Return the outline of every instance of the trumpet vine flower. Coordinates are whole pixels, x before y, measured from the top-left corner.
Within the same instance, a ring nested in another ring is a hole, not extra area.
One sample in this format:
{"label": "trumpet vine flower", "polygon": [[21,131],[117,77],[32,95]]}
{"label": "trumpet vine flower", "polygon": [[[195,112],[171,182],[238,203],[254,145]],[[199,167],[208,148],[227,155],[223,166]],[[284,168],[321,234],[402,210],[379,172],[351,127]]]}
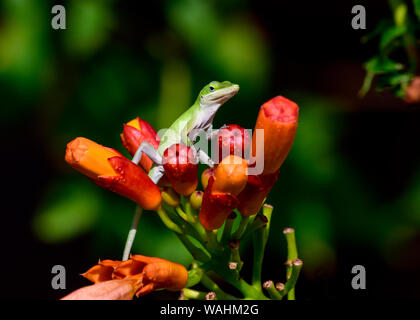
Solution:
{"label": "trumpet vine flower", "polygon": [[[94,283],[68,294],[63,300],[99,299],[130,300],[137,296],[143,296],[155,290],[164,289],[181,292],[181,299],[281,299],[286,296],[290,300],[295,299],[295,286],[302,264],[298,256],[293,228],[286,228],[283,232],[287,242],[288,251],[285,283],[281,286],[268,279],[262,286],[261,274],[264,251],[270,229],[273,206],[264,203],[279,177],[280,169],[292,146],[296,131],[298,118],[298,105],[283,96],[278,96],[263,104],[260,109],[252,138],[246,129],[234,124],[222,127],[212,142],[217,151],[212,161],[204,161],[210,166],[201,173],[201,184],[204,191],[198,190],[198,155],[203,156],[192,144],[174,143],[156,157],[142,154],[139,165],[133,162],[114,149],[106,147],[88,139],[79,137],[68,143],[65,156],[66,162],[98,185],[132,200],[138,204],[129,233],[122,260],[103,260],[81,275]],[[161,258],[130,254],[140,217],[143,209],[155,211],[165,226],[172,231],[190,253],[194,260],[189,270],[179,264]],[[121,136],[122,144],[132,156],[138,151],[140,145],[145,141],[158,151],[160,139],[156,132],[146,121],[137,117],[123,125]],[[251,235],[253,239],[253,265],[251,285],[240,275],[243,264],[239,251],[242,240]],[[151,159],[158,162],[161,178],[156,185],[150,177],[156,168]],[[217,283],[221,279],[237,289],[236,293],[225,292]],[[263,170],[253,175],[251,168],[255,165],[254,160],[264,164]],[[203,292],[191,288],[200,283],[208,292]],[[264,130],[264,139],[257,138],[257,130]],[[247,154],[251,151],[252,159]]]}

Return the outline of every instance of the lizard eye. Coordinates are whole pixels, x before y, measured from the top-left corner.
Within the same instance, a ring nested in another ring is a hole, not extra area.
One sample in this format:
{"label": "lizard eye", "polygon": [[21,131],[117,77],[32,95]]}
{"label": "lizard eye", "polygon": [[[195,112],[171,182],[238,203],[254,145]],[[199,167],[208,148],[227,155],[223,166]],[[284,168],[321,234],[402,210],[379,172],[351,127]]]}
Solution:
{"label": "lizard eye", "polygon": [[209,89],[212,93],[215,89],[213,86],[210,86]]}

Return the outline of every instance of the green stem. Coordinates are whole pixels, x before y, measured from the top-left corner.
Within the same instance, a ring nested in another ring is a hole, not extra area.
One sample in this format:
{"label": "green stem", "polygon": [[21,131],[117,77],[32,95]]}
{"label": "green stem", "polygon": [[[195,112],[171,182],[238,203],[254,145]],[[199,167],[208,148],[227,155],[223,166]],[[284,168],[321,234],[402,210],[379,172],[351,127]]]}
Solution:
{"label": "green stem", "polygon": [[228,282],[235,287],[244,295],[244,299],[249,300],[249,299],[258,300],[268,300],[268,298],[261,292],[260,292],[246,282],[245,280],[241,279],[236,279],[226,278],[227,283]]}
{"label": "green stem", "polygon": [[166,210],[162,207],[164,206],[160,206],[157,211],[157,213],[167,228],[175,232],[175,233],[182,234],[183,232],[180,227],[171,220],[168,216]]}
{"label": "green stem", "polygon": [[198,223],[189,223],[186,221],[181,217],[180,218],[180,213],[181,211],[181,216],[182,214],[182,208],[177,209],[180,211],[180,212],[179,213],[175,207],[175,213],[172,209],[167,212],[170,219],[174,221],[175,224],[179,225],[182,230],[184,230],[183,234],[184,233],[188,234],[194,238],[198,241],[205,247],[208,241],[203,227]]}
{"label": "green stem", "polygon": [[205,246],[208,241],[208,240],[206,232],[204,228],[201,224],[201,223],[197,222],[194,217],[191,216],[184,212],[180,206],[177,206],[175,209],[178,214],[184,221],[188,222],[188,228],[193,228],[196,235],[193,237],[195,238]]}
{"label": "green stem", "polygon": [[206,292],[203,292],[191,289],[185,288],[183,290],[183,296],[189,299],[200,300],[205,300],[206,298]]}
{"label": "green stem", "polygon": [[194,211],[191,204],[189,195],[188,197],[187,195],[185,198],[184,196],[185,204],[185,209],[186,213],[189,217],[195,221],[195,216]]}
{"label": "green stem", "polygon": [[266,217],[268,221],[265,228],[264,237],[264,244],[265,246],[268,240],[271,224],[273,208],[274,207],[268,204],[264,204],[263,209],[263,215]]}
{"label": "green stem", "polygon": [[[299,277],[300,272],[303,265],[303,263],[300,259],[296,259],[292,261],[291,274],[290,278],[289,278],[284,286],[284,290],[279,293],[283,296],[287,294],[288,298],[288,300],[295,300],[295,296],[294,292],[295,286]],[[293,295],[290,295],[291,292],[293,292]]]}
{"label": "green stem", "polygon": [[231,261],[239,263],[238,264],[237,270],[240,272],[243,266],[243,261],[241,259],[240,255],[239,248],[232,248],[231,251]]}
{"label": "green stem", "polygon": [[[291,276],[293,268],[292,264],[292,260],[293,261],[298,258],[298,254],[296,245],[295,234],[295,230],[292,228],[286,228],[283,232],[286,238],[288,250],[288,253],[286,265],[287,265],[286,270],[286,278],[289,280]],[[295,291],[293,287],[291,290],[288,290],[288,299],[290,300],[294,300],[295,298]]]}
{"label": "green stem", "polygon": [[223,245],[227,244],[231,237],[231,233],[234,222],[237,216],[235,212],[232,212],[228,217],[225,223],[221,240],[221,242]]}
{"label": "green stem", "polygon": [[268,220],[263,214],[260,214],[256,216],[252,222],[251,224],[250,222],[245,232],[242,236],[242,238],[246,238],[256,230],[260,228],[263,228],[267,226]]}
{"label": "green stem", "polygon": [[195,219],[191,219],[191,217],[184,212],[180,206],[177,206],[175,209],[178,214],[181,218],[187,222],[192,223],[196,222],[195,221]]}
{"label": "green stem", "polygon": [[178,237],[185,247],[190,253],[195,260],[200,260],[198,261],[206,262],[210,260],[211,256],[204,251],[200,248],[199,248],[192,243],[185,234],[181,234],[175,233],[177,237]]}
{"label": "green stem", "polygon": [[210,252],[213,252],[217,250],[218,248],[217,236],[217,232],[215,232],[211,230],[205,230],[207,237],[208,240],[207,247]]}
{"label": "green stem", "polygon": [[247,227],[249,221],[249,217],[245,216],[240,216],[242,217],[239,225],[233,236],[234,239],[240,239],[245,231]]}
{"label": "green stem", "polygon": [[410,26],[410,18],[408,12],[408,8],[406,4],[403,0],[389,0],[389,5],[393,13],[394,22],[396,26],[406,26],[408,31],[403,34],[403,41],[407,55],[409,59],[410,65],[410,71],[414,73],[417,65],[417,49],[416,38],[413,32],[409,30]]}
{"label": "green stem", "polygon": [[252,282],[252,286],[260,292],[262,291],[261,284],[261,275],[264,253],[265,245],[264,238],[265,228],[260,228],[255,231],[253,235],[253,263]]}
{"label": "green stem", "polygon": [[216,297],[220,300],[237,300],[237,298],[233,296],[228,294],[221,289],[210,277],[205,274],[204,274],[201,279],[201,283],[208,289],[216,293]]}
{"label": "green stem", "polygon": [[270,281],[266,281],[263,285],[263,288],[266,289],[269,294],[271,299],[278,300],[282,300],[283,297],[282,296],[279,292],[275,287],[273,281],[269,280]]}

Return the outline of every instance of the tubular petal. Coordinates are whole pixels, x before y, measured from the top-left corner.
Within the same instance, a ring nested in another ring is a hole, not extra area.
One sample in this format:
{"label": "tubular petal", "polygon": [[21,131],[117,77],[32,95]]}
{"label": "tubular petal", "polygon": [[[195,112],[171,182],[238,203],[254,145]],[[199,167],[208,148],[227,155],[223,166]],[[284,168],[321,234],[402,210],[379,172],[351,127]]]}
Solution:
{"label": "tubular petal", "polygon": [[[252,151],[253,156],[257,156],[257,161],[262,161],[261,156],[264,155],[264,169],[263,174],[271,174],[278,170],[284,161],[293,143],[296,131],[298,118],[298,105],[292,101],[281,96],[277,96],[262,105],[257,120],[253,136]],[[264,129],[264,144],[256,144],[256,129]],[[257,148],[263,148],[262,152],[256,152]]]}
{"label": "tubular petal", "polygon": [[176,291],[182,289],[185,285],[188,279],[188,273],[186,269],[183,265],[172,262],[163,261],[149,264],[145,266],[144,271],[145,278],[154,284],[154,289],[165,288],[172,291]]}
{"label": "tubular petal", "polygon": [[131,300],[137,290],[137,279],[124,279],[122,280],[110,280],[92,285],[86,286],[79,289],[62,298],[61,300]]}
{"label": "tubular petal", "polygon": [[238,196],[239,202],[238,209],[243,216],[250,216],[258,213],[262,205],[264,200],[274,185],[278,178],[279,170],[274,173],[267,175],[249,176],[248,181],[244,189]]}
{"label": "tubular petal", "polygon": [[120,153],[113,149],[105,147],[90,140],[82,137],[78,137],[69,143],[68,142],[65,157],[66,162],[70,164],[75,169],[92,179],[96,179],[98,176],[105,175],[112,176],[116,175],[115,171],[106,159],[116,156],[121,156]]}
{"label": "tubular petal", "polygon": [[214,177],[210,177],[208,185],[204,193],[202,204],[199,215],[199,219],[202,225],[208,230],[214,230],[220,228],[233,209],[236,208],[239,202],[236,196],[232,194],[228,193],[214,193],[212,192],[214,180]]}
{"label": "tubular petal", "polygon": [[115,176],[101,176],[96,180],[94,180],[95,183],[114,192],[124,196],[136,202],[143,208],[147,210],[157,210],[157,209],[161,203],[161,191],[140,167],[136,165],[126,158],[121,156],[119,157],[113,157],[108,160],[114,170],[118,174]]}

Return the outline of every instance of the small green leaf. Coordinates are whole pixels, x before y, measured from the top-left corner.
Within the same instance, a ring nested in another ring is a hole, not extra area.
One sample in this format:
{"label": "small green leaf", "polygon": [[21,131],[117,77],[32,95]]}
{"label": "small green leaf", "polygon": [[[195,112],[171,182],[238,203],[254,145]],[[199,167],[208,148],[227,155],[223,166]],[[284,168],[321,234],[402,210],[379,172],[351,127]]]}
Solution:
{"label": "small green leaf", "polygon": [[380,21],[373,31],[362,37],[361,40],[362,43],[365,43],[378,36],[379,36],[384,33],[385,30],[394,25],[392,19],[388,18],[390,19],[384,19]]}
{"label": "small green leaf", "polygon": [[407,31],[407,27],[406,25],[402,25],[400,26],[394,26],[387,29],[383,32],[380,41],[380,50],[383,51],[387,49],[395,40],[404,35]]}
{"label": "small green leaf", "polygon": [[413,4],[415,13],[419,21],[420,21],[420,0],[413,0]]}
{"label": "small green leaf", "polygon": [[407,11],[407,5],[403,3],[400,3],[394,11],[394,19],[395,23],[397,26],[401,26],[405,24],[406,23]]}
{"label": "small green leaf", "polygon": [[373,72],[377,74],[381,73],[392,72],[398,71],[403,69],[404,65],[400,63],[394,61],[386,57],[380,56],[375,56],[365,63],[365,67],[367,71]]}
{"label": "small green leaf", "polygon": [[370,89],[375,73],[371,71],[367,71],[362,87],[358,93],[359,97],[364,97]]}

